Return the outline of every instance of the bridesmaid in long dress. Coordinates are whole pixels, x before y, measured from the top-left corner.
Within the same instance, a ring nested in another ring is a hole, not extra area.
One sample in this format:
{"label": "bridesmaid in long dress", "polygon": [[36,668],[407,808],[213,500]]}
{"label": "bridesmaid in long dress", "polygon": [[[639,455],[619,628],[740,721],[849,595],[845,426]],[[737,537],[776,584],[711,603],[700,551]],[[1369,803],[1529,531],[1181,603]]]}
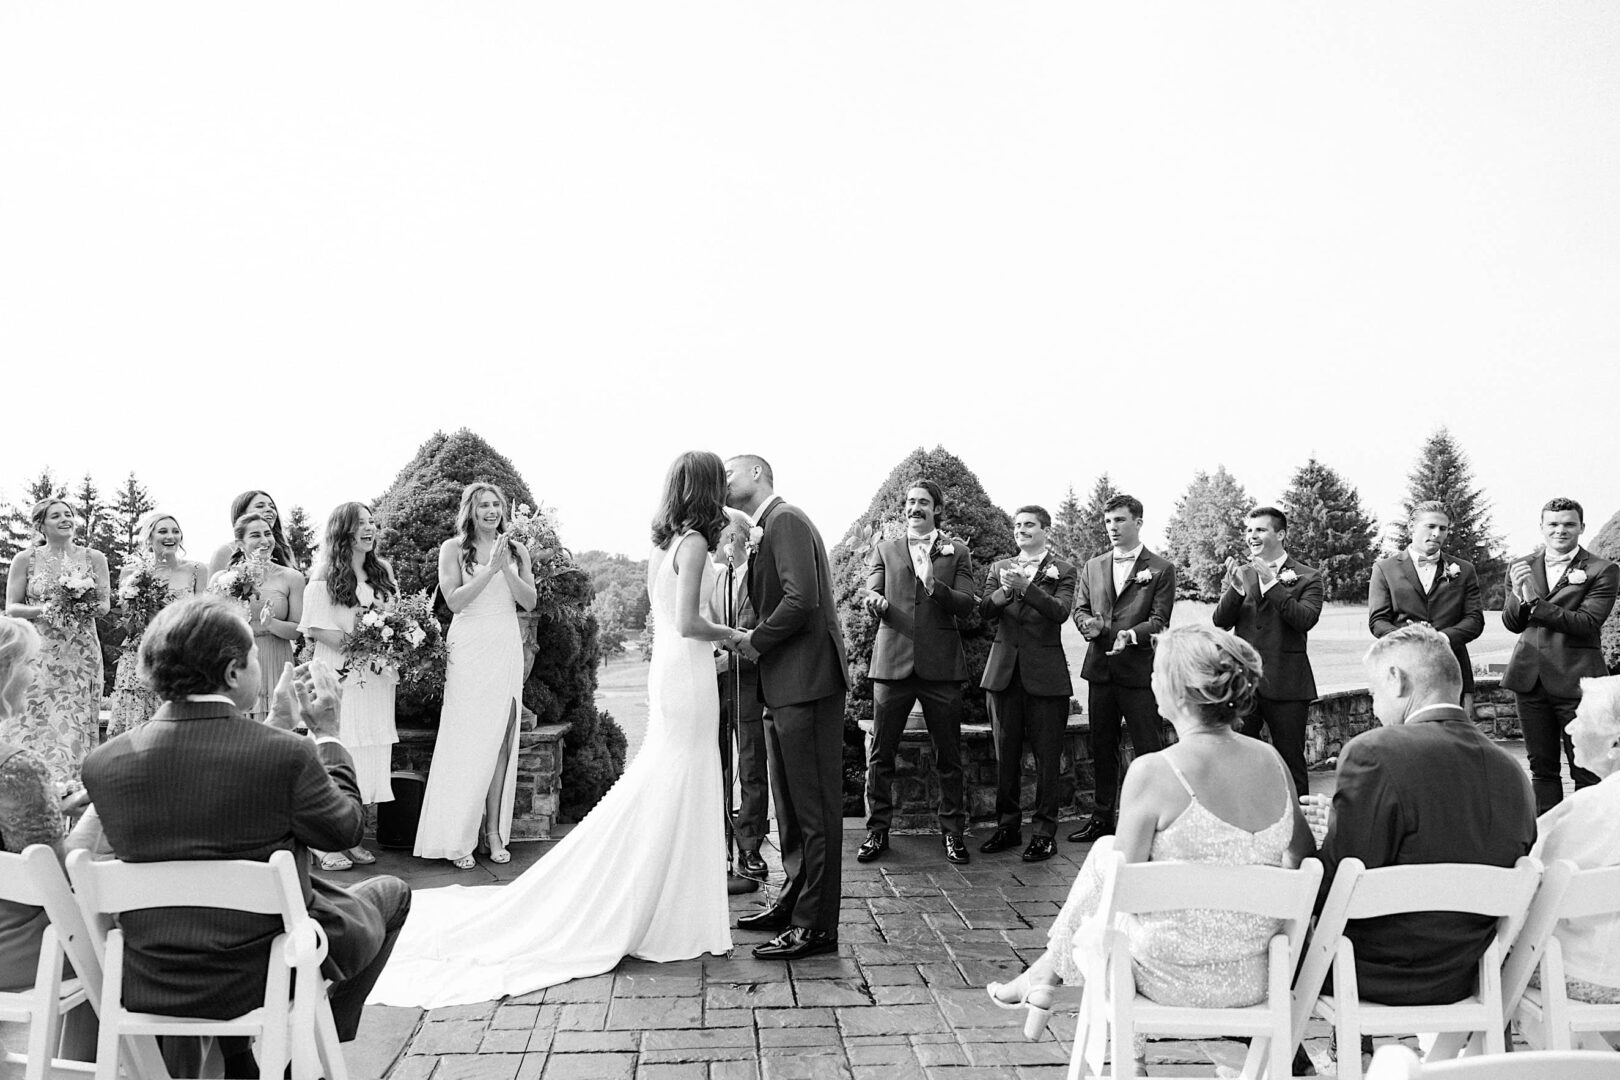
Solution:
{"label": "bridesmaid in long dress", "polygon": [[[244,515],[250,513],[259,515],[270,525],[274,540],[269,560],[281,566],[297,569],[297,562],[290,544],[285,536],[277,505],[269,494],[261,490],[248,490],[232,499],[229,519],[234,530],[237,521]],[[208,568],[211,576],[225,569],[236,561],[238,548],[236,543],[232,542],[221,546],[211,557]]]}
{"label": "bridesmaid in long dress", "polygon": [[296,569],[273,562],[275,547],[274,525],[266,517],[251,511],[237,518],[234,524],[235,544],[230,566],[247,566],[255,576],[260,600],[250,605],[247,615],[259,654],[261,692],[251,716],[261,720],[268,715],[271,697],[285,665],[294,661],[293,643],[298,637],[303,611],[305,583],[302,574]]}
{"label": "bridesmaid in long dress", "polygon": [[49,767],[54,782],[63,790],[79,788],[82,759],[99,743],[99,719],[104,681],[101,650],[93,618],[83,618],[61,625],[44,616],[53,583],[71,569],[93,577],[99,598],[96,615],[106,614],[110,607],[108,567],[104,555],[75,542],[76,513],[66,501],[45,498],[33,506],[29,516],[35,532],[34,544],[17,555],[9,569],[6,614],[32,621],[41,637],[41,647],[34,657],[32,687],[24,714],[0,724],[0,738],[35,752]]}
{"label": "bridesmaid in long dress", "polygon": [[[120,575],[121,590],[140,567],[144,558],[150,558],[157,573],[167,580],[174,601],[205,591],[208,575],[202,562],[184,559],[183,531],[174,516],[154,509],[143,516],[136,525],[140,557],[127,559]],[[142,682],[137,673],[138,650],[144,634],[143,630],[126,641],[118,661],[107,735],[111,737],[146,723],[161,704],[161,700]]]}
{"label": "bridesmaid in long dress", "polygon": [[414,854],[421,858],[449,858],[458,869],[472,869],[481,815],[492,862],[507,863],[516,779],[517,718],[521,693],[523,647],[516,609],[532,610],[537,598],[527,549],[504,536],[510,521],[507,501],[499,486],[475,482],[464,489],[457,518],[457,535],[444,541],[439,552],[439,586],[455,617],[448,635],[449,656],[439,733],[421,812]]}
{"label": "bridesmaid in long dress", "polygon": [[[328,519],[321,556],[306,592],[300,630],[315,642],[314,655],[340,671],[347,662],[341,646],[362,612],[398,596],[399,589],[389,564],[377,555],[377,529],[368,505],[350,501],[335,508]],[[397,678],[392,672],[380,672],[353,670],[342,680],[340,739],[353,758],[362,802],[367,805],[394,799],[391,787],[391,747],[397,740],[394,715]],[[374,862],[376,856],[361,845],[347,852],[321,853],[322,869],[341,870]]]}

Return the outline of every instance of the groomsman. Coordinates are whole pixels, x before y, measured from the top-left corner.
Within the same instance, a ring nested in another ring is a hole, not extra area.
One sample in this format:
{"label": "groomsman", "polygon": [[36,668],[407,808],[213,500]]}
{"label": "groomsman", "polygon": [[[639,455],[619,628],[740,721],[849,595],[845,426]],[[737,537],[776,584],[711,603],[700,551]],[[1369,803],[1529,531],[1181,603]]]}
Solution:
{"label": "groomsman", "polygon": [[1600,629],[1613,608],[1620,585],[1620,566],[1578,546],[1584,527],[1584,509],[1572,499],[1554,498],[1542,507],[1540,526],[1546,550],[1514,561],[1509,569],[1502,619],[1505,629],[1520,634],[1501,684],[1514,692],[1529,761],[1538,816],[1563,800],[1559,747],[1569,759],[1571,776],[1577,789],[1598,783],[1599,777],[1575,764],[1571,740],[1564,731],[1574,716],[1580,698],[1579,679],[1607,675],[1600,647]]}
{"label": "groomsman", "polygon": [[1262,728],[1269,728],[1271,742],[1288,767],[1298,793],[1309,792],[1304,751],[1309,702],[1318,695],[1307,650],[1307,634],[1320,618],[1325,593],[1319,572],[1288,555],[1284,546],[1288,519],[1282,511],[1270,506],[1252,509],[1245,518],[1245,537],[1251,560],[1241,565],[1235,558],[1228,558],[1225,587],[1213,614],[1213,625],[1233,631],[1259,651],[1264,665],[1255,711],[1242,721],[1241,732],[1258,739]]}
{"label": "groomsman", "polygon": [[1426,623],[1442,633],[1450,642],[1462,675],[1461,705],[1469,710],[1475,684],[1467,644],[1480,636],[1484,628],[1482,598],[1474,565],[1466,560],[1444,555],[1443,548],[1451,527],[1450,512],[1442,502],[1430,501],[1414,505],[1409,521],[1410,543],[1405,551],[1376,561],[1372,571],[1369,593],[1369,629],[1379,639],[1410,623]]}
{"label": "groomsman", "polygon": [[1021,843],[1021,793],[1023,746],[1028,741],[1036,764],[1036,790],[1031,842],[1022,855],[1023,861],[1043,861],[1055,853],[1062,743],[1073,688],[1060,634],[1073,606],[1077,574],[1074,565],[1056,557],[1047,546],[1051,515],[1039,505],[1022,506],[1013,517],[1013,532],[1019,555],[993,563],[979,608],[984,619],[997,621],[997,632],[981,684],[988,695],[998,766],[996,806],[997,828],[980,849],[984,854],[1002,851]]}
{"label": "groomsman", "polygon": [[869,670],[873,682],[874,728],[869,747],[866,792],[868,806],[867,835],[857,854],[858,861],[869,862],[886,851],[892,818],[894,759],[912,706],[920,699],[927,729],[935,751],[940,787],[939,817],[947,860],[958,865],[970,861],[963,837],[966,819],[960,746],[963,682],[970,676],[957,618],[971,615],[977,603],[971,555],[965,542],[942,534],[938,526],[945,499],[937,483],[917,479],[908,489],[903,503],[908,533],[897,539],[876,544],[867,564],[866,606],[879,623]]}
{"label": "groomsman", "polygon": [[[768,830],[768,802],[767,759],[763,722],[765,706],[759,692],[758,666],[753,661],[728,650],[715,651],[722,721],[735,716],[737,780],[741,800],[733,821],[737,852],[737,869],[743,876],[764,880],[768,869],[759,852]],[[758,622],[747,599],[746,580],[747,529],[734,520],[723,532],[714,557],[719,570],[712,599],[714,621],[751,631]],[[727,593],[728,567],[731,587],[729,599]]]}
{"label": "groomsman", "polygon": [[1087,824],[1067,837],[1072,842],[1091,842],[1114,832],[1118,792],[1121,721],[1128,725],[1135,753],[1143,754],[1163,749],[1159,712],[1150,685],[1153,637],[1169,626],[1175,595],[1176,571],[1171,563],[1145,548],[1140,539],[1144,508],[1139,500],[1122,493],[1106,502],[1102,522],[1111,542],[1111,550],[1089,560],[1079,578],[1073,620],[1089,644],[1081,673],[1087,682],[1096,810]]}

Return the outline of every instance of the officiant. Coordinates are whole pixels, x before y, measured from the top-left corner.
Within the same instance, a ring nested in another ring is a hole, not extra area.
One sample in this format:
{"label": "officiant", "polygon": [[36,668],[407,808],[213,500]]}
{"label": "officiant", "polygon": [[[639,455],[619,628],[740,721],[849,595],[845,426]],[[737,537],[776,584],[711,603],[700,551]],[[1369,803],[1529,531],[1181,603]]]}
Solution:
{"label": "officiant", "polygon": [[[740,804],[733,818],[737,850],[737,871],[743,875],[764,880],[768,870],[759,850],[768,831],[769,793],[763,719],[765,706],[759,691],[757,663],[729,650],[715,649],[716,667],[719,684],[722,731],[726,717],[736,716],[736,757]],[[758,619],[746,595],[746,544],[748,536],[746,519],[734,518],[722,533],[713,557],[719,569],[711,601],[715,621],[746,630],[753,630]],[[732,671],[733,657],[738,670]]]}

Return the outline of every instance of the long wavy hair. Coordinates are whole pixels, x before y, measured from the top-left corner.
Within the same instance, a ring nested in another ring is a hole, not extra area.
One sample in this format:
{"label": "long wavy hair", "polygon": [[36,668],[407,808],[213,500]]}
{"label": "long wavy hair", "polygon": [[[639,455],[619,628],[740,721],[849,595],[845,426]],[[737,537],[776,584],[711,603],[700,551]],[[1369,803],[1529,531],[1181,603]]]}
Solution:
{"label": "long wavy hair", "polygon": [[149,552],[153,550],[153,540],[156,527],[162,520],[172,520],[181,532],[181,541],[178,546],[181,554],[185,553],[185,547],[183,542],[184,530],[174,515],[160,509],[155,509],[143,515],[137,522],[136,533],[141,547]]}
{"label": "long wavy hair", "polygon": [[688,451],[675,459],[667,474],[660,506],[652,522],[652,540],[661,548],[688,529],[700,532],[709,550],[713,551],[728,520],[724,506],[726,487],[724,464],[717,455],[706,451]]}
{"label": "long wavy hair", "polygon": [[[323,556],[326,567],[326,583],[329,594],[335,604],[347,607],[358,606],[358,579],[353,566],[354,534],[359,524],[361,511],[371,512],[369,505],[359,502],[345,502],[331,512],[326,526]],[[397,595],[399,590],[388,564],[380,559],[374,546],[366,555],[362,566],[368,582],[379,597],[385,599]]]}
{"label": "long wavy hair", "polygon": [[[67,506],[74,514],[76,520],[79,512],[66,499],[51,497],[37,501],[31,506],[29,517],[34,533],[33,546],[44,547],[47,542],[44,532],[46,518],[52,506],[59,504]],[[69,545],[78,543],[77,537],[70,537]]]}
{"label": "long wavy hair", "polygon": [[[275,520],[271,527],[274,540],[274,544],[271,554],[271,561],[290,568],[296,567],[296,559],[292,548],[284,533],[283,516],[275,499],[267,492],[259,488],[243,492],[234,498],[231,503],[230,518],[233,528],[257,496],[262,495],[276,508]],[[233,554],[232,562],[238,561]]]}
{"label": "long wavy hair", "polygon": [[[462,494],[456,520],[456,530],[462,546],[462,561],[467,574],[475,574],[477,569],[475,506],[480,495],[486,491],[493,492],[501,502],[502,517],[496,528],[497,538],[504,537],[512,520],[510,505],[502,489],[496,484],[485,482],[474,482],[465,487]],[[508,538],[508,543],[514,543]]]}

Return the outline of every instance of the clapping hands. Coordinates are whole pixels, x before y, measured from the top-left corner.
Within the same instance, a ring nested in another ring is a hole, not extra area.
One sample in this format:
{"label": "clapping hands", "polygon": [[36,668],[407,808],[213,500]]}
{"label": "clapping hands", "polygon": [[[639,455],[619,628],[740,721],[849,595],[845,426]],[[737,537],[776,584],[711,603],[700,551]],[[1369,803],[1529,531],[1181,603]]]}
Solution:
{"label": "clapping hands", "polygon": [[889,601],[881,594],[868,591],[864,598],[864,604],[868,612],[872,617],[881,619],[889,607]]}
{"label": "clapping hands", "polygon": [[1323,843],[1328,828],[1331,806],[1331,798],[1324,795],[1307,794],[1298,797],[1301,811],[1318,847]]}
{"label": "clapping hands", "polygon": [[267,724],[286,730],[305,726],[317,736],[337,736],[341,689],[336,674],[327,663],[318,659],[302,665],[286,664],[274,690]]}
{"label": "clapping hands", "polygon": [[1240,595],[1247,596],[1251,581],[1258,583],[1264,580],[1260,576],[1262,572],[1269,574],[1272,579],[1276,576],[1270,566],[1263,563],[1257,564],[1241,562],[1235,557],[1229,556],[1225,561],[1225,574],[1223,580],[1223,587],[1232,589]]}
{"label": "clapping hands", "polygon": [[1014,596],[1021,596],[1029,585],[1033,571],[1028,574],[1015,567],[1005,567],[999,571],[999,578],[1001,587]]}
{"label": "clapping hands", "polygon": [[1529,559],[1521,559],[1512,563],[1509,570],[1510,583],[1511,587],[1522,603],[1529,604],[1535,601],[1533,580],[1531,566]]}

